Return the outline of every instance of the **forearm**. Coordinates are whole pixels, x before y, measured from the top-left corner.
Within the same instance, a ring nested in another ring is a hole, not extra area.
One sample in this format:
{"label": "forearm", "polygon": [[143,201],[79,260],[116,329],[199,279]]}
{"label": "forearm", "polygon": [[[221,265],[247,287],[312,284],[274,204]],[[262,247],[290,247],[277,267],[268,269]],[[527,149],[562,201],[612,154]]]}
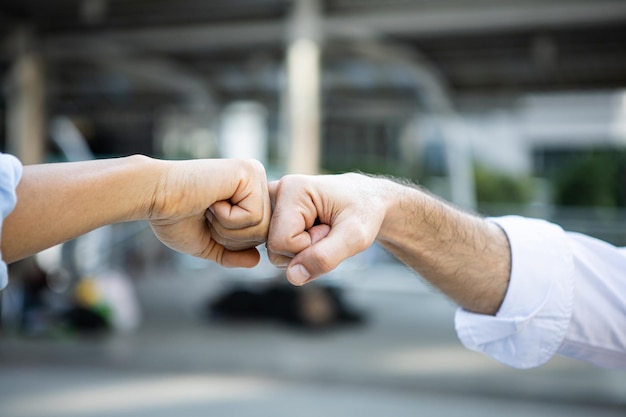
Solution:
{"label": "forearm", "polygon": [[104,225],[120,222],[146,218],[149,212],[152,197],[159,177],[160,162],[140,155],[126,158],[68,163],[25,166],[22,178],[17,189],[18,200],[15,210],[4,220],[2,234],[2,253],[5,262],[12,262],[56,244],[61,243]]}
{"label": "forearm", "polygon": [[475,216],[465,213],[414,187],[388,182],[390,204],[377,239],[383,246],[462,307],[470,311],[485,314],[496,314],[503,300],[508,286],[511,263],[510,249],[506,235],[497,225]]}

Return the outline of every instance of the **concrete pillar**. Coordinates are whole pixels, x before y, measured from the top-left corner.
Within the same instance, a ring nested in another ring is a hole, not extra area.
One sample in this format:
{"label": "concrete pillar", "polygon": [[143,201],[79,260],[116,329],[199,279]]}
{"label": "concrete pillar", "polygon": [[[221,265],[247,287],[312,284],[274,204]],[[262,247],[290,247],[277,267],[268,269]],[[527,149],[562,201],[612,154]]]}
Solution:
{"label": "concrete pillar", "polygon": [[221,114],[220,138],[219,142],[220,148],[220,156],[226,158],[251,158],[260,161],[262,164],[267,165],[267,156],[268,150],[267,141],[267,112],[261,103],[240,101],[229,104]]}
{"label": "concrete pillar", "polygon": [[315,174],[319,173],[320,145],[320,75],[321,71],[320,56],[320,44],[321,40],[319,20],[320,8],[318,0],[294,0],[294,9],[291,17],[287,51],[287,131],[289,138],[289,150],[287,168],[287,173]]}
{"label": "concrete pillar", "polygon": [[14,154],[25,164],[34,164],[43,162],[45,147],[45,94],[43,60],[33,47],[32,38],[26,31],[17,34],[15,39],[16,53],[9,77],[9,93],[7,105],[7,152]]}
{"label": "concrete pillar", "polygon": [[475,211],[477,205],[476,198],[472,153],[467,130],[461,118],[457,116],[449,116],[440,121],[446,153],[447,166],[450,183],[451,202],[457,206],[466,210]]}

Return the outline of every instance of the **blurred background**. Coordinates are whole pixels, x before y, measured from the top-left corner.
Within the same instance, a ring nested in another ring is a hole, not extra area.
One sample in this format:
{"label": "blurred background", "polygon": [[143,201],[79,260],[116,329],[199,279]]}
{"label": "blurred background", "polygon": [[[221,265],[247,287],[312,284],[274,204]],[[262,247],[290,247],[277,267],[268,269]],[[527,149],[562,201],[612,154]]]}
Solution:
{"label": "blurred background", "polygon": [[[265,163],[270,179],[289,173],[335,173],[355,170],[410,178],[459,206],[486,215],[519,214],[543,218],[621,246],[626,243],[626,3],[620,0],[477,0],[470,3],[457,0],[0,0],[0,149],[17,155],[26,163],[81,160],[141,153],[161,158],[253,157]],[[106,227],[11,266],[9,288],[3,291],[0,342],[0,416],[39,416],[354,415],[519,416],[623,416],[626,412],[626,374],[556,357],[538,370],[512,370],[460,346],[453,327],[454,305],[376,246],[353,258],[314,285],[294,289],[264,256],[255,270],[226,269],[168,251],[142,223]]]}

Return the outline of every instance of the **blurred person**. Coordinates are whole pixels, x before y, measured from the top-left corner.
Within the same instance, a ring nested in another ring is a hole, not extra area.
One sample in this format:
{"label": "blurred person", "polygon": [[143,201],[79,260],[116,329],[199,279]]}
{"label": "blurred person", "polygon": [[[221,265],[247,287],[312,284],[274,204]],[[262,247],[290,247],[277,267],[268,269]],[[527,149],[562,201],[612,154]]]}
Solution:
{"label": "blurred person", "polygon": [[269,257],[274,265],[285,268],[289,281],[296,285],[305,284],[335,268],[340,262],[378,242],[459,305],[455,319],[457,334],[465,347],[482,352],[508,365],[519,368],[540,366],[557,353],[605,367],[626,369],[626,251],[585,235],[565,231],[556,225],[542,220],[513,216],[486,219],[460,210],[414,185],[393,180],[357,174],[331,176],[287,176],[269,186],[274,207],[267,243]]}
{"label": "blurred person", "polygon": [[[258,161],[217,159],[178,161],[159,160],[140,155],[91,161],[23,166],[18,159],[10,155],[0,153],[0,229],[1,239],[0,290],[7,285],[7,264],[20,259],[108,224],[137,220],[147,220],[156,236],[167,246],[178,251],[213,261],[228,267],[254,267],[261,256],[255,247],[266,240],[271,212],[265,170]],[[210,225],[213,213],[218,214],[224,227],[220,245],[213,237],[215,232]]]}

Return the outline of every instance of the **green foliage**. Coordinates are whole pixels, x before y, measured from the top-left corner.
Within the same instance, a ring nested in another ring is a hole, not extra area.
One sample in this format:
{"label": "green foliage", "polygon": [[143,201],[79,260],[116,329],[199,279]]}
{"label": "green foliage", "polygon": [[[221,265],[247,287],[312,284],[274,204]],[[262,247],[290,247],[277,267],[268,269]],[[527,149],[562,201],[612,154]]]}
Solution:
{"label": "green foliage", "polygon": [[475,165],[474,172],[477,203],[499,203],[522,204],[528,203],[532,198],[533,193],[532,184],[530,178],[524,177],[515,177],[497,172],[480,165]]}
{"label": "green foliage", "polygon": [[626,151],[591,151],[569,159],[562,167],[553,174],[553,182],[555,190],[556,205],[573,206],[600,207],[624,207],[626,192]]}

